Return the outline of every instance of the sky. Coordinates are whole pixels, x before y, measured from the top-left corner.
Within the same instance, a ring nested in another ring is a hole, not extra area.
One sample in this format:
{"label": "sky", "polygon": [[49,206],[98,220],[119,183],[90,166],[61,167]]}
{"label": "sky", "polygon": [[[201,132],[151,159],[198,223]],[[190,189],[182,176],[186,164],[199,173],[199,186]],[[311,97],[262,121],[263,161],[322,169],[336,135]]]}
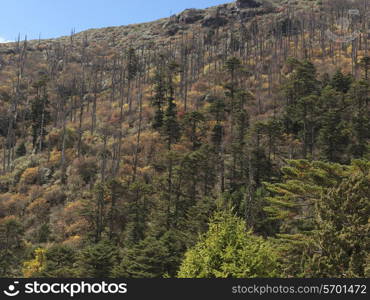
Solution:
{"label": "sky", "polygon": [[187,8],[204,8],[233,1],[231,0],[0,0],[0,42],[15,41],[19,33],[22,39],[26,34],[28,39],[49,38],[54,38],[70,34],[72,29],[78,32],[88,29],[131,24],[151,21],[168,16],[182,11]]}

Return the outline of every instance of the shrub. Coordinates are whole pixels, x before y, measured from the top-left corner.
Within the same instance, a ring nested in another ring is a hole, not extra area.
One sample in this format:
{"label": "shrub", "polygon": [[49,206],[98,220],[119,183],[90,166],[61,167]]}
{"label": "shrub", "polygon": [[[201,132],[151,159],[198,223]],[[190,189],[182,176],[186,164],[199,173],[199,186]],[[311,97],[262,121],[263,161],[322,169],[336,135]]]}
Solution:
{"label": "shrub", "polygon": [[39,168],[37,167],[33,167],[35,168],[29,168],[24,171],[21,177],[21,182],[27,184],[36,184],[38,180],[39,174]]}
{"label": "shrub", "polygon": [[97,163],[95,158],[87,158],[82,160],[78,160],[76,163],[76,168],[78,173],[82,178],[86,184],[91,182],[94,180],[97,173],[98,168]]}

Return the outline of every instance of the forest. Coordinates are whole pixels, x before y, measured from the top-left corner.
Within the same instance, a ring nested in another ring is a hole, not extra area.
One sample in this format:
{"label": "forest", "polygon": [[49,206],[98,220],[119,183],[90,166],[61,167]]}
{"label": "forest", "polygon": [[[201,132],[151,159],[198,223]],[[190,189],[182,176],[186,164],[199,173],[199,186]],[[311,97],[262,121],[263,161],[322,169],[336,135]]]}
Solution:
{"label": "forest", "polygon": [[203,10],[190,9],[174,16],[149,23],[92,30],[53,40],[29,40],[20,38],[14,43],[0,45],[0,277],[52,278],[297,278],[361,278],[370,276],[370,99],[369,4],[367,0],[319,1],[240,0]]}

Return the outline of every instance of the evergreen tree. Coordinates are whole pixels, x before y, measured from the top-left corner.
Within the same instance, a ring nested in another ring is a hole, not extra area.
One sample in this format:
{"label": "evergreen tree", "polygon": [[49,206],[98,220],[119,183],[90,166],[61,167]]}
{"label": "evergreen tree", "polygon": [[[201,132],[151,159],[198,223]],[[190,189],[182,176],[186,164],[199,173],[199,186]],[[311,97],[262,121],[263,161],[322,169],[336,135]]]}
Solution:
{"label": "evergreen tree", "polygon": [[6,277],[15,276],[14,271],[19,271],[20,260],[21,260],[24,253],[25,247],[23,239],[24,233],[24,229],[22,225],[18,219],[13,216],[0,219],[0,276]]}
{"label": "evergreen tree", "polygon": [[278,276],[279,272],[279,267],[277,261],[277,254],[272,243],[260,237],[255,236],[251,232],[247,230],[244,222],[230,212],[217,212],[209,224],[209,230],[194,247],[188,250],[185,255],[185,258],[179,270],[178,277],[183,278],[239,278],[268,277]]}
{"label": "evergreen tree", "polygon": [[334,75],[331,81],[331,85],[335,90],[344,94],[346,94],[349,90],[351,86],[353,79],[352,75],[350,74],[344,74],[339,70],[337,70],[337,71]]}
{"label": "evergreen tree", "polygon": [[205,132],[204,128],[205,118],[203,114],[199,112],[195,111],[194,112],[188,113],[185,115],[183,124],[184,130],[184,134],[192,144],[192,150],[194,151],[198,149],[202,144],[203,140],[205,137]]}
{"label": "evergreen tree", "polygon": [[317,76],[316,68],[311,62],[307,61],[302,62],[295,59],[290,59],[287,64],[292,68],[292,72],[283,88],[287,99],[285,107],[284,123],[285,123],[286,132],[300,138],[303,147],[302,150],[303,157],[306,158],[309,150],[313,153],[313,148],[315,128],[315,119],[320,86]]}
{"label": "evergreen tree", "polygon": [[366,56],[362,58],[360,62],[360,65],[364,72],[364,78],[366,82],[369,78],[370,62],[370,57],[368,56]]}
{"label": "evergreen tree", "polygon": [[177,118],[177,106],[175,102],[175,90],[174,77],[178,72],[178,65],[174,63],[170,63],[168,67],[167,76],[168,95],[167,96],[167,107],[164,113],[163,124],[163,132],[168,145],[168,149],[171,150],[171,146],[179,140],[180,136],[180,125]]}
{"label": "evergreen tree", "polygon": [[72,278],[76,276],[76,269],[75,264],[77,261],[77,255],[76,251],[72,248],[67,246],[61,245],[54,245],[46,250],[45,255],[45,265],[43,269],[40,273],[40,277],[65,278]]}
{"label": "evergreen tree", "polygon": [[[348,250],[347,259],[342,261],[348,263],[352,255],[348,245],[357,242],[364,246],[356,237],[348,238],[356,231],[361,232],[366,235],[367,222],[368,201],[365,195],[368,188],[368,163],[357,163],[353,166],[343,166],[338,164],[326,163],[317,161],[311,162],[302,160],[298,161],[290,161],[288,166],[283,168],[284,183],[266,184],[267,189],[272,195],[265,198],[269,204],[265,209],[272,219],[280,222],[278,240],[284,275],[298,277],[303,276],[329,276],[327,272],[333,272],[332,276],[344,276],[337,270],[349,267],[341,265],[333,266],[333,262],[337,263],[344,257],[341,248]],[[344,193],[343,189],[352,189],[353,197],[348,197],[348,192]],[[339,239],[348,239],[348,244],[344,244]],[[357,259],[364,261],[364,252]],[[337,229],[345,235],[338,233],[334,234]],[[358,187],[360,192],[354,192]],[[324,263],[320,266],[321,258]],[[352,176],[357,179],[352,181]],[[364,243],[368,243],[365,238]]]}
{"label": "evergreen tree", "polygon": [[131,184],[128,192],[124,209],[126,212],[125,229],[123,235],[125,244],[130,245],[138,243],[139,241],[143,239],[147,228],[147,223],[149,219],[150,208],[153,204],[151,200],[149,195],[154,192],[152,186],[143,182],[138,181]]}
{"label": "evergreen tree", "polygon": [[369,83],[364,81],[360,81],[353,84],[349,93],[349,101],[351,106],[352,124],[353,140],[351,144],[350,150],[353,157],[358,158],[363,158],[368,151],[368,146],[370,135],[370,110],[369,106],[370,94],[370,90]]}
{"label": "evergreen tree", "polygon": [[115,268],[113,273],[114,277],[137,278],[160,278],[171,272],[175,266],[175,270],[177,267],[179,258],[174,260],[177,254],[173,248],[177,245],[168,242],[168,235],[171,233],[167,232],[162,238],[158,238],[152,235],[150,235],[138,243],[127,248],[123,252],[121,263]]}
{"label": "evergreen tree", "polygon": [[366,161],[355,161],[347,176],[339,185],[329,189],[328,193],[322,194],[321,200],[316,203],[315,216],[315,228],[312,238],[313,255],[308,258],[308,262],[305,266],[306,269],[305,276],[314,277],[329,277],[333,278],[344,277],[365,277],[365,271],[368,264],[368,252],[370,245],[370,229],[368,217],[370,213],[370,203],[369,199],[370,191],[370,164]]}
{"label": "evergreen tree", "polygon": [[162,69],[157,69],[155,75],[153,79],[154,85],[154,95],[152,98],[152,105],[154,106],[155,110],[155,115],[152,123],[152,127],[157,130],[159,130],[163,125],[164,112],[163,111],[163,105],[165,104],[166,90],[167,89],[165,79],[164,73]]}
{"label": "evergreen tree", "polygon": [[103,240],[98,243],[93,245],[90,245],[83,249],[79,255],[77,263],[78,267],[77,273],[79,277],[98,278],[110,277],[113,269],[117,262],[118,254],[117,248],[110,241]]}
{"label": "evergreen tree", "polygon": [[132,247],[125,249],[121,263],[113,270],[113,277],[136,278],[161,278],[165,272],[165,258],[169,255],[168,251],[161,242],[152,237],[143,240]]}
{"label": "evergreen tree", "polygon": [[339,101],[341,98],[339,94],[329,87],[323,90],[321,98],[321,101],[323,105],[323,111],[321,117],[321,128],[319,132],[318,140],[324,160],[325,159],[332,162],[344,162],[348,161],[346,155],[350,138],[349,124],[348,123],[343,116],[344,112],[343,107]]}

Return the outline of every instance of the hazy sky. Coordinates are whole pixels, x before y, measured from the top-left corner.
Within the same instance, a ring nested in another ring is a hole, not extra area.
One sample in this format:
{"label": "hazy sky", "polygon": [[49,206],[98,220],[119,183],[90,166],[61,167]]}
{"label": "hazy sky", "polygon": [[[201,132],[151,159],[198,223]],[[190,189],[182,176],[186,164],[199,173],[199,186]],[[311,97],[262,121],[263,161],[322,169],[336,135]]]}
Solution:
{"label": "hazy sky", "polygon": [[52,38],[70,34],[72,27],[77,32],[87,29],[144,22],[166,17],[179,12],[187,8],[204,8],[215,5],[231,2],[233,0],[103,0],[0,0],[0,42],[11,40],[15,40],[18,34],[27,35],[29,39],[37,39],[41,34],[41,38]]}

